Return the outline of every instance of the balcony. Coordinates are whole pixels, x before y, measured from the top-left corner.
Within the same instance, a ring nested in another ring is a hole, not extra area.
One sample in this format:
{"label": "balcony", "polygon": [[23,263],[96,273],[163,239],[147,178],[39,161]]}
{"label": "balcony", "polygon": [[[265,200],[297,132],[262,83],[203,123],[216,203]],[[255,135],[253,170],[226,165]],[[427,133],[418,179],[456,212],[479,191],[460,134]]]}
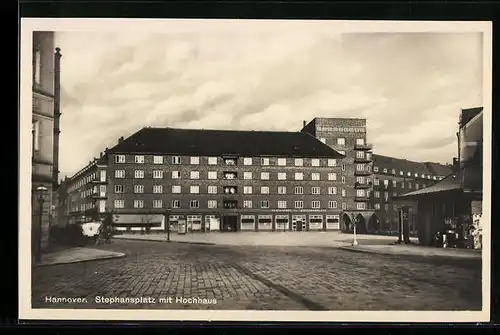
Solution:
{"label": "balcony", "polygon": [[236,172],[230,171],[232,172],[224,172],[223,175],[225,180],[232,180],[237,179],[237,172]]}
{"label": "balcony", "polygon": [[368,143],[362,143],[364,144],[356,143],[354,146],[355,150],[372,150],[373,147],[372,144]]}
{"label": "balcony", "polygon": [[100,193],[96,193],[91,195],[92,198],[95,199],[103,199],[107,198],[106,193],[102,193],[102,192]]}
{"label": "balcony", "polygon": [[363,157],[355,157],[354,160],[355,163],[370,163],[372,162],[372,158],[371,155],[366,155]]}
{"label": "balcony", "polygon": [[238,201],[236,200],[223,200],[223,209],[237,209],[238,207]]}
{"label": "balcony", "polygon": [[235,186],[224,186],[223,188],[223,192],[225,196],[236,195],[237,195],[238,191],[237,187]]}
{"label": "balcony", "polygon": [[366,183],[362,183],[356,182],[355,184],[355,188],[358,189],[367,189],[372,187],[372,183],[370,182]]}
{"label": "balcony", "polygon": [[365,202],[369,201],[369,197],[366,195],[362,196],[358,196],[356,195],[354,199],[357,202]]}
{"label": "balcony", "polygon": [[371,171],[361,170],[355,170],[354,174],[356,175],[354,176],[368,176],[372,174],[372,172]]}

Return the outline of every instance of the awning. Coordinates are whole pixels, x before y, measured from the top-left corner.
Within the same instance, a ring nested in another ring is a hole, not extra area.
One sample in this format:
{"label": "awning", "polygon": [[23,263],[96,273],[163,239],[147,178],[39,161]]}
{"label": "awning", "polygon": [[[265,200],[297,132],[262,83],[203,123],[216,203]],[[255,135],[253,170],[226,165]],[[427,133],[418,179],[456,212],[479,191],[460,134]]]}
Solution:
{"label": "awning", "polygon": [[394,197],[394,199],[399,199],[403,200],[405,199],[428,195],[432,194],[436,194],[444,192],[457,191],[461,190],[461,184],[456,171],[440,181],[436,182],[436,183],[425,188],[410,192]]}
{"label": "awning", "polygon": [[131,214],[116,214],[118,215],[114,215],[114,223],[117,224],[145,224],[149,223],[152,224],[157,223],[161,223],[163,220],[163,215],[156,214],[152,215],[148,214],[141,215]]}

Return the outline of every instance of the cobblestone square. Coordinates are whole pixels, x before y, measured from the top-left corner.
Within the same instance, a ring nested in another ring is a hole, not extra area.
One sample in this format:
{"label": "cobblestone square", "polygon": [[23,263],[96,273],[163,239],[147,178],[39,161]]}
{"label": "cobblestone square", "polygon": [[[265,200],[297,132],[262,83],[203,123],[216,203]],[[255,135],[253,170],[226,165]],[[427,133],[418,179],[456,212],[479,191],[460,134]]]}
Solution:
{"label": "cobblestone square", "polygon": [[[352,252],[334,248],[239,246],[217,246],[122,240],[115,240],[112,244],[99,246],[99,248],[126,253],[127,257],[37,268],[33,269],[32,290],[32,308],[70,308],[93,309],[107,308],[162,309],[271,310],[475,310],[481,310],[481,262],[477,260],[444,260],[420,259]],[[79,303],[67,298],[81,298]]]}

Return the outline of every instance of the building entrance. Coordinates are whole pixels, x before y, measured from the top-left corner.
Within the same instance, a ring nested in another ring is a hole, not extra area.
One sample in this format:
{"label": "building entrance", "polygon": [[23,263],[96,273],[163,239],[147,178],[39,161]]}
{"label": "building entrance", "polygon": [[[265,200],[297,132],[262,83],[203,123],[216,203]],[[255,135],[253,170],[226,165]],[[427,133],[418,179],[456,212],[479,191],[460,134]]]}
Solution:
{"label": "building entrance", "polygon": [[238,230],[237,217],[236,215],[224,215],[222,218],[222,231],[230,232],[234,232]]}
{"label": "building entrance", "polygon": [[292,231],[306,231],[306,216],[304,215],[296,215],[292,216]]}

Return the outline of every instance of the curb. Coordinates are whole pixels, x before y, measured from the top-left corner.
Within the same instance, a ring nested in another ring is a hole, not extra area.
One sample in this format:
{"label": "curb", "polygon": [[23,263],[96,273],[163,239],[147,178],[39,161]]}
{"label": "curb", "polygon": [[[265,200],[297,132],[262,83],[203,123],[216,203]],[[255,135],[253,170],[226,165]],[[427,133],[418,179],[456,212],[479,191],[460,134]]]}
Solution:
{"label": "curb", "polygon": [[430,258],[438,259],[442,259],[465,260],[472,260],[481,261],[481,257],[465,257],[446,255],[431,255],[413,254],[401,253],[401,254],[385,252],[376,251],[372,251],[364,249],[356,249],[352,247],[339,247],[339,249],[351,252],[360,253],[366,253],[382,255],[406,257]]}
{"label": "curb", "polygon": [[217,243],[205,242],[200,242],[180,241],[171,241],[173,240],[168,241],[164,239],[146,239],[126,238],[128,237],[123,238],[119,237],[121,238],[113,238],[116,240],[130,240],[137,241],[156,242],[170,243],[189,244],[204,245],[208,245],[215,246],[216,244]]}
{"label": "curb", "polygon": [[62,265],[66,265],[79,263],[95,261],[113,259],[118,258],[122,258],[128,256],[124,253],[119,253],[114,255],[104,256],[96,258],[85,259],[67,262],[62,262],[43,264],[38,264],[33,267],[37,268],[42,267],[46,267]]}

